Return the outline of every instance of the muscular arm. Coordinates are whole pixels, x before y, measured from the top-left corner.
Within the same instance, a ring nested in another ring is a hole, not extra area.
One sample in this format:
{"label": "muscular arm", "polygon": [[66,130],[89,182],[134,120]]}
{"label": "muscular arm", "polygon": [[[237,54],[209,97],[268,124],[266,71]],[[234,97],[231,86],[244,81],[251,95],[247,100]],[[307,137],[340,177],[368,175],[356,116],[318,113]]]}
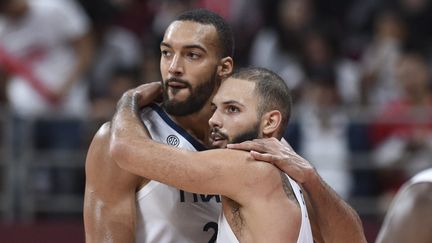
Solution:
{"label": "muscular arm", "polygon": [[260,178],[265,178],[278,170],[273,166],[266,163],[252,163],[252,158],[247,152],[222,149],[218,149],[201,152],[194,152],[183,150],[154,141],[149,138],[144,126],[138,119],[138,98],[133,95],[124,95],[118,106],[117,112],[113,118],[110,145],[110,154],[120,167],[135,174],[173,186],[187,191],[206,194],[222,194],[240,202],[244,194],[252,192],[243,189],[259,182]]}
{"label": "muscular arm", "polygon": [[140,181],[140,178],[121,169],[117,165],[108,155],[109,132],[110,128],[109,124],[103,125],[95,136],[90,146],[86,161],[86,180],[84,204],[84,220],[86,240],[87,243],[95,243],[104,242],[121,243],[134,242],[135,230],[135,220],[136,216],[135,207],[135,191]]}
{"label": "muscular arm", "polygon": [[[318,226],[320,235],[324,242],[366,242],[361,222],[357,213],[344,201],[338,196],[336,192],[327,185],[321,178],[311,164],[296,153],[286,143],[285,145],[276,139],[271,139],[257,140],[245,142],[241,144],[234,144],[227,146],[230,148],[251,151],[251,154],[255,159],[270,162],[278,167],[299,183],[301,183],[302,187],[305,191],[309,202],[308,209],[312,216],[311,218],[313,226]],[[315,241],[321,241],[315,230],[314,235]]]}
{"label": "muscular arm", "polygon": [[385,243],[390,242],[394,243],[403,242],[411,242],[422,243],[431,242],[432,236],[432,183],[425,182],[403,187],[394,200],[391,207],[388,212],[376,242],[379,243]]}
{"label": "muscular arm", "polygon": [[[234,189],[242,183],[242,177],[246,182],[250,173],[244,173],[245,165],[252,160],[248,153],[241,151],[231,151],[227,154],[221,150],[217,150],[201,152],[194,152],[183,150],[151,140],[145,129],[144,125],[139,121],[136,113],[129,110],[130,106],[129,107],[119,108],[113,120],[112,125],[110,148],[109,154],[117,163],[122,168],[133,173],[149,179],[158,181],[187,191],[205,194],[222,194],[228,196],[233,196]],[[236,161],[236,163],[228,163],[232,161]],[[262,166],[267,166],[263,162]],[[233,183],[235,179],[238,183]]]}
{"label": "muscular arm", "polygon": [[[248,216],[249,222],[255,222],[256,217],[262,220],[282,218],[278,212],[282,212],[287,215],[277,227],[271,226],[277,234],[271,234],[272,238],[279,236],[281,227],[286,240],[297,238],[301,220],[301,212],[295,200],[288,196],[287,189],[282,187],[283,181],[279,170],[271,164],[254,161],[248,152],[222,149],[211,150],[202,152],[193,152],[180,149],[153,141],[149,137],[144,126],[138,119],[138,103],[142,103],[136,97],[125,94],[119,103],[117,111],[113,119],[110,146],[110,155],[122,168],[135,174],[173,186],[187,191],[206,194],[221,194],[233,200],[241,206],[243,214]],[[267,208],[272,208],[270,216]],[[278,223],[274,220],[268,222]],[[289,222],[285,220],[290,217]]]}
{"label": "muscular arm", "polygon": [[344,200],[340,198],[334,190],[327,185],[315,171],[315,175],[311,176],[309,180],[301,185],[305,190],[310,203],[308,210],[313,212],[315,224],[318,225],[323,242],[366,242],[361,222],[358,215]]}

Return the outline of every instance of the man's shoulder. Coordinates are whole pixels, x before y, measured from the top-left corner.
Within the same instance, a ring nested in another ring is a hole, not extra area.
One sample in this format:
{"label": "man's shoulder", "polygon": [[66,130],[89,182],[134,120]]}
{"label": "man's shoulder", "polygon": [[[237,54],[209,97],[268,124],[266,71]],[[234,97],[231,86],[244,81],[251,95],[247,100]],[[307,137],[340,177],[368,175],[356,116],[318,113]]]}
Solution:
{"label": "man's shoulder", "polygon": [[[106,182],[114,182],[119,183],[120,180],[124,185],[116,185],[125,189],[127,186],[134,187],[138,187],[143,178],[128,172],[120,168],[112,158],[109,151],[110,147],[110,137],[111,123],[106,121],[99,129],[96,133],[91,143],[88,151],[86,160],[85,164],[86,169],[87,181],[91,178],[98,180],[100,179]],[[108,179],[106,178],[115,178],[115,180]]]}
{"label": "man's shoulder", "polygon": [[271,164],[266,162],[256,161],[246,155],[245,163],[242,166],[241,163],[235,163],[238,165],[243,167],[244,173],[237,176],[242,177],[244,185],[250,190],[245,190],[255,197],[261,196],[266,197],[271,189],[269,188],[275,188],[280,187],[282,182],[280,170]]}
{"label": "man's shoulder", "polygon": [[96,132],[93,138],[92,144],[95,143],[101,143],[101,142],[109,139],[111,126],[111,122],[104,122],[106,123],[102,124]]}
{"label": "man's shoulder", "polygon": [[[102,124],[95,134],[89,148],[87,158],[87,164],[89,160],[90,161],[94,161],[91,159],[95,154],[105,154],[107,151],[109,143],[110,135],[111,123],[109,122],[105,122],[107,123]],[[95,161],[99,161],[98,159]]]}
{"label": "man's shoulder", "polygon": [[108,121],[104,123],[99,127],[98,131],[98,135],[100,132],[101,136],[103,133],[104,135],[109,134],[109,132],[111,127],[111,123],[112,122]]}

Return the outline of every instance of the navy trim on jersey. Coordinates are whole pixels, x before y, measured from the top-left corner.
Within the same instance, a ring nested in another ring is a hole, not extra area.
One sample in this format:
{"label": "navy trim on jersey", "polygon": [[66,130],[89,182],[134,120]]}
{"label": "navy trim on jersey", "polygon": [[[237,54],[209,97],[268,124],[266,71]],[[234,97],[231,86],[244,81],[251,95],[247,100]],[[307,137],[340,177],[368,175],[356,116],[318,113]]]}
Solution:
{"label": "navy trim on jersey", "polygon": [[197,151],[203,151],[208,149],[203,145],[203,144],[198,141],[185,130],[173,121],[165,112],[161,107],[156,104],[152,103],[151,105],[150,103],[150,107],[157,112],[162,119],[171,127],[181,135],[193,145]]}

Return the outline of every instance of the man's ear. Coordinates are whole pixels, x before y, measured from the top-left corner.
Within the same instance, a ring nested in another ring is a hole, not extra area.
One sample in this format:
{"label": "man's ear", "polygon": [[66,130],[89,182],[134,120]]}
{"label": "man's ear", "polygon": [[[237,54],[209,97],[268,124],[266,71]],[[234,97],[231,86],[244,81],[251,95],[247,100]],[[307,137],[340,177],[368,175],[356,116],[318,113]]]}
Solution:
{"label": "man's ear", "polygon": [[262,122],[261,126],[263,135],[265,137],[270,137],[275,136],[280,129],[280,128],[282,121],[282,115],[280,111],[277,110],[273,110],[266,113],[262,116]]}
{"label": "man's ear", "polygon": [[234,66],[233,59],[230,57],[225,57],[221,59],[220,58],[220,62],[217,68],[217,75],[222,79],[226,78],[227,77],[232,74],[233,68],[233,64]]}

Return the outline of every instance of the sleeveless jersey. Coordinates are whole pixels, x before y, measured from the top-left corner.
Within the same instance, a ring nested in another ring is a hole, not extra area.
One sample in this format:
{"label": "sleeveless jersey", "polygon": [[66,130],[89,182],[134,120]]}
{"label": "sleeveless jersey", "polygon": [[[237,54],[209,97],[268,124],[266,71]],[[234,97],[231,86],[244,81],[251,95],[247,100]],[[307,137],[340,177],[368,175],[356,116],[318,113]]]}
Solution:
{"label": "sleeveless jersey", "polygon": [[422,171],[415,175],[409,182],[409,184],[414,184],[424,182],[428,182],[432,183],[432,168],[430,168]]}
{"label": "sleeveless jersey", "polygon": [[[138,191],[136,195],[137,216],[136,235],[136,243],[148,243],[195,242],[199,243],[208,242],[215,242],[217,234],[217,222],[221,209],[220,196],[210,195],[204,195],[189,193],[155,181],[151,181]],[[144,108],[141,114],[141,119],[147,128],[153,140],[180,148],[195,151],[205,150],[204,146],[191,136],[183,129],[171,120],[168,116],[158,105],[152,104],[151,106]]]}
{"label": "sleeveless jersey", "polygon": [[[288,178],[294,192],[297,200],[300,206],[302,218],[301,216],[301,224],[298,238],[297,243],[313,243],[313,238],[307,210],[301,189],[296,182],[287,175]],[[224,243],[239,243],[234,233],[229,225],[223,212],[221,212],[218,221],[219,229],[217,237],[217,242]]]}

